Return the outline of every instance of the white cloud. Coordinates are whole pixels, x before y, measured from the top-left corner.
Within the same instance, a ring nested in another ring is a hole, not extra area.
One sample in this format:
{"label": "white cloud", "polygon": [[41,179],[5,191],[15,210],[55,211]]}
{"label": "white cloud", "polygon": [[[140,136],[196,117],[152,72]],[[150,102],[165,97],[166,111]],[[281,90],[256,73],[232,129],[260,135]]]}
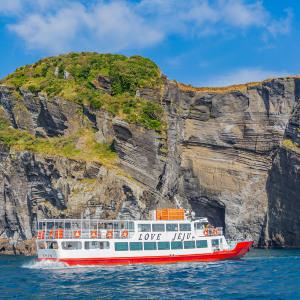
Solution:
{"label": "white cloud", "polygon": [[163,39],[163,34],[147,25],[141,17],[134,13],[126,3],[122,2],[103,3],[87,8],[82,4],[74,2],[63,8],[56,13],[47,15],[35,14],[31,14],[16,24],[10,25],[9,29],[26,41],[27,45],[30,49],[40,49],[45,50],[50,53],[57,53],[72,50],[88,50],[117,51],[122,49],[146,47]]}
{"label": "white cloud", "polygon": [[214,1],[200,0],[181,1],[177,0],[143,0],[131,2],[130,1],[106,0],[10,0],[11,7],[6,6],[6,12],[13,14],[13,2],[19,13],[18,17],[8,27],[11,31],[24,40],[28,48],[42,50],[52,53],[74,50],[118,51],[126,49],[136,49],[143,48],[158,44],[166,37],[173,34],[199,38],[204,35],[214,35],[229,32],[236,34],[241,30],[246,30],[252,27],[260,28],[261,34],[275,36],[281,34],[285,34],[289,32],[292,15],[288,10],[286,17],[279,19],[273,18],[260,1],[232,0],[218,0]]}
{"label": "white cloud", "polygon": [[231,0],[227,1],[222,1],[223,5],[221,6],[222,10],[220,12],[223,16],[227,23],[239,27],[244,28],[248,27],[253,26],[265,27],[270,17],[268,12],[264,8],[261,2],[255,2],[251,4],[245,4],[244,2],[237,0]]}
{"label": "white cloud", "polygon": [[0,13],[3,14],[13,15],[21,11],[22,7],[22,0],[10,0],[8,1],[1,1],[0,4]]}
{"label": "white cloud", "polygon": [[244,83],[260,81],[270,78],[286,76],[289,74],[285,71],[271,70],[266,70],[259,68],[242,68],[244,69],[239,69],[228,73],[211,78],[205,82],[201,82],[200,86],[225,86]]}
{"label": "white cloud", "polygon": [[285,34],[289,33],[290,30],[293,17],[293,14],[291,10],[287,8],[286,13],[286,17],[278,20],[272,20],[268,25],[268,30],[273,36],[277,36],[279,34]]}

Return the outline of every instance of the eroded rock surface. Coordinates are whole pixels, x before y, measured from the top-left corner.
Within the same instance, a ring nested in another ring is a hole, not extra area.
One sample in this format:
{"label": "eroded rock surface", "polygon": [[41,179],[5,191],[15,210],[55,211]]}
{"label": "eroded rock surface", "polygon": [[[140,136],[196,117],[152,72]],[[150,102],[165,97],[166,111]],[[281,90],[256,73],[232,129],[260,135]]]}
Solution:
{"label": "eroded rock surface", "polygon": [[[198,216],[207,216],[213,225],[225,227],[228,238],[247,238],[255,240],[255,246],[300,246],[300,225],[299,220],[300,198],[300,157],[295,150],[281,146],[283,140],[287,138],[299,144],[300,111],[299,100],[300,83],[298,78],[284,78],[264,82],[239,90],[219,92],[183,89],[175,83],[164,79],[163,91],[147,89],[138,91],[137,95],[160,103],[164,108],[167,126],[165,135],[115,118],[103,111],[93,111],[85,107],[59,98],[47,99],[42,95],[34,95],[25,91],[20,99],[16,99],[13,90],[2,86],[0,90],[0,101],[2,112],[14,128],[25,129],[37,136],[51,137],[70,134],[77,131],[87,122],[95,129],[98,142],[112,143],[119,157],[118,168],[109,168],[99,164],[24,152],[14,152],[2,145],[0,163],[0,236],[3,240],[1,253],[29,253],[19,241],[32,239],[35,233],[35,220],[42,217],[67,217],[94,216],[104,218],[138,218],[147,217],[150,210],[157,207],[178,206],[194,210]],[[110,83],[104,78],[100,78],[98,83],[104,89],[110,91]],[[78,118],[79,109],[84,118]]]}

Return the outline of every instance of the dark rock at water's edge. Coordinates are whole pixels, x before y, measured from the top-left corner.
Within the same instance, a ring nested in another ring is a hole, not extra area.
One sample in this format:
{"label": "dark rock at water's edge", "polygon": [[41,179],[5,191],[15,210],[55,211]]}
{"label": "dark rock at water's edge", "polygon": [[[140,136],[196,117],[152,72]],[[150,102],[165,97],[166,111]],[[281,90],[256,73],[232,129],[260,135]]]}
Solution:
{"label": "dark rock at water's edge", "polygon": [[[117,161],[113,165],[28,151],[23,152],[1,143],[0,160],[0,253],[31,253],[35,251],[28,243],[35,236],[35,221],[39,218],[80,217],[119,218],[148,218],[149,211],[158,207],[173,207],[178,206],[194,210],[198,216],[207,216],[214,226],[224,226],[228,239],[254,239],[256,247],[300,247],[300,156],[299,151],[300,129],[300,80],[296,77],[280,78],[243,86],[220,89],[197,89],[181,85],[162,77],[163,83],[160,88],[140,88],[135,95],[157,103],[163,107],[166,128],[164,132],[154,131],[114,116],[104,110],[98,110],[57,97],[49,98],[43,94],[35,94],[22,89],[21,96],[16,97],[15,90],[4,85],[0,87],[0,97],[1,113],[13,128],[26,131],[37,137],[50,138],[70,135],[87,126],[93,129],[98,142],[111,144],[117,155]],[[99,83],[104,91],[111,93],[110,78],[100,78]]]}

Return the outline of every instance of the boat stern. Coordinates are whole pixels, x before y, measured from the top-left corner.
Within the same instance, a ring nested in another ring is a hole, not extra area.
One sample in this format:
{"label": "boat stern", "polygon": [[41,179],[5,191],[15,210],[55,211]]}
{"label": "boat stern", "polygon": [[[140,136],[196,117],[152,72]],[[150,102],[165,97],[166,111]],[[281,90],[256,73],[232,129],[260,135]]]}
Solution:
{"label": "boat stern", "polygon": [[59,258],[59,252],[56,241],[39,241],[38,239],[37,244],[37,252],[38,260],[58,260]]}

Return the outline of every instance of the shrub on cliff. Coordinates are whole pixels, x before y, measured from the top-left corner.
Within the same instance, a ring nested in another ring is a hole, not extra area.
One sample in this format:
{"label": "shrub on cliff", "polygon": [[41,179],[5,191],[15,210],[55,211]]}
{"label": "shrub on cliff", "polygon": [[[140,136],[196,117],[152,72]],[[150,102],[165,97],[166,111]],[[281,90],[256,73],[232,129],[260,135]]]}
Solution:
{"label": "shrub on cliff", "polygon": [[[19,68],[13,73],[7,76],[3,81],[5,84],[13,86],[17,88],[24,88],[35,94],[39,92],[45,93],[49,97],[58,96],[68,100],[87,105],[94,109],[104,109],[129,121],[140,124],[150,129],[162,130],[162,110],[159,104],[152,103],[144,99],[134,97],[138,88],[149,87],[159,87],[161,83],[161,73],[159,69],[151,60],[138,56],[134,56],[128,57],[121,55],[90,53],[71,53],[69,54],[46,58],[39,61],[37,63]],[[104,78],[107,82],[104,88],[99,82],[99,78]]]}

